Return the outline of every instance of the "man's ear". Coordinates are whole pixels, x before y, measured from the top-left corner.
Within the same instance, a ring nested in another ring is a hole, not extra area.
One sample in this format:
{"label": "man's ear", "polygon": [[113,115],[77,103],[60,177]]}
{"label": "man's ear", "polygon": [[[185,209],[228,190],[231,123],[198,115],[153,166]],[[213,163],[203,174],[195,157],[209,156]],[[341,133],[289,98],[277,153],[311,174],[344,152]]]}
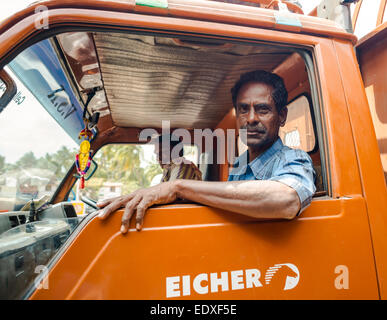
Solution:
{"label": "man's ear", "polygon": [[282,108],[279,112],[279,117],[280,127],[283,127],[285,125],[287,117],[288,112],[288,108],[286,106]]}

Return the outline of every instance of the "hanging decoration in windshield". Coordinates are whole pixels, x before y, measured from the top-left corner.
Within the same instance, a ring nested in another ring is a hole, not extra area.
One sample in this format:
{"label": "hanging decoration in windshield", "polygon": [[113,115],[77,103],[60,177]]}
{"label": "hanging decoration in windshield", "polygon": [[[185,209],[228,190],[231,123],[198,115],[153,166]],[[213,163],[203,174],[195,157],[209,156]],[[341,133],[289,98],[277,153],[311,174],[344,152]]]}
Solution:
{"label": "hanging decoration in windshield", "polygon": [[[91,164],[91,158],[92,152],[90,149],[90,142],[93,137],[93,132],[89,128],[89,120],[85,117],[84,119],[85,127],[79,134],[79,139],[83,140],[80,145],[80,148],[78,154],[76,154],[76,160],[75,160],[77,171],[80,177],[79,183],[80,183],[79,189],[84,189],[85,175],[89,169]],[[78,195],[77,198],[78,200]]]}

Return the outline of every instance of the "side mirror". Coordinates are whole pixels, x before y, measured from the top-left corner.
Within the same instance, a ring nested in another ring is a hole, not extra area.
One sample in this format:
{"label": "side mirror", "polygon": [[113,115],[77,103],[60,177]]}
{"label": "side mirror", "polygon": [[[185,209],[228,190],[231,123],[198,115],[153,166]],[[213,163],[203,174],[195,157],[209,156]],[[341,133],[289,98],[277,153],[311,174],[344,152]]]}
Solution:
{"label": "side mirror", "polygon": [[94,159],[91,160],[91,165],[85,177],[85,179],[86,181],[90,179],[94,174],[98,168],[98,166],[97,162],[94,161]]}
{"label": "side mirror", "polygon": [[[91,165],[89,169],[84,178],[85,178],[85,181],[89,180],[94,174],[98,168],[98,164],[96,163],[94,159],[91,160]],[[74,178],[75,177],[80,180],[81,176],[77,174],[74,174]]]}
{"label": "side mirror", "polygon": [[1,97],[0,98],[0,113],[2,112],[5,107],[6,107],[16,94],[17,92],[17,87],[14,81],[4,69],[0,69],[0,88],[3,89],[5,86],[5,91],[1,92],[2,90],[0,90]]}

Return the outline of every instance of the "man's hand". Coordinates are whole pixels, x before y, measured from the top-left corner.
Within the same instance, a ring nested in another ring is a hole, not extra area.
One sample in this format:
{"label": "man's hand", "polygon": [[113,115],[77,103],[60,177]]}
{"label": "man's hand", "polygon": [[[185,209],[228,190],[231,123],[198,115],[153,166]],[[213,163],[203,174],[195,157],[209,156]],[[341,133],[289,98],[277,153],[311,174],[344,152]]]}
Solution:
{"label": "man's hand", "polygon": [[165,182],[152,187],[138,190],[130,194],[110,199],[97,203],[97,206],[104,209],[100,210],[98,217],[101,219],[105,219],[112,213],[121,208],[125,207],[122,219],[121,232],[124,233],[128,232],[130,220],[136,210],[136,228],[139,232],[142,227],[144,216],[147,209],[154,204],[163,204],[170,203],[176,200],[176,193],[173,181]]}

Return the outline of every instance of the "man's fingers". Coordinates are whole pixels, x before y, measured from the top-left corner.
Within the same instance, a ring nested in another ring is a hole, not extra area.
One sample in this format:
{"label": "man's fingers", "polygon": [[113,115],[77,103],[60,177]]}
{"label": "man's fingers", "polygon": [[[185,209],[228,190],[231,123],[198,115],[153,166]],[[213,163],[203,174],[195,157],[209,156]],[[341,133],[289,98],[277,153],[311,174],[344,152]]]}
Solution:
{"label": "man's fingers", "polygon": [[113,212],[122,207],[135,196],[135,193],[123,197],[121,196],[106,200],[96,205],[104,207],[104,209],[101,209],[98,215],[99,219],[104,219],[110,215]]}
{"label": "man's fingers", "polygon": [[124,213],[122,217],[122,222],[121,231],[122,233],[126,233],[127,232],[129,228],[130,220],[132,216],[135,209],[135,207],[141,200],[141,196],[137,196],[135,197],[125,205],[125,208]]}
{"label": "man's fingers", "polygon": [[111,202],[110,199],[108,200],[102,201],[95,204],[100,208],[102,208],[109,204]]}
{"label": "man's fingers", "polygon": [[108,205],[114,201],[115,201],[121,197],[115,197],[113,198],[107,199],[99,202],[96,204],[99,208],[103,208]]}
{"label": "man's fingers", "polygon": [[137,231],[140,231],[142,228],[144,216],[146,211],[148,207],[152,205],[151,201],[150,201],[145,198],[144,197],[138,205],[137,204],[136,223],[136,227]]}
{"label": "man's fingers", "polygon": [[123,200],[120,200],[118,199],[113,202],[112,202],[103,209],[101,211],[98,215],[98,216],[100,219],[104,219],[108,217],[111,213],[117,210],[123,206]]}

